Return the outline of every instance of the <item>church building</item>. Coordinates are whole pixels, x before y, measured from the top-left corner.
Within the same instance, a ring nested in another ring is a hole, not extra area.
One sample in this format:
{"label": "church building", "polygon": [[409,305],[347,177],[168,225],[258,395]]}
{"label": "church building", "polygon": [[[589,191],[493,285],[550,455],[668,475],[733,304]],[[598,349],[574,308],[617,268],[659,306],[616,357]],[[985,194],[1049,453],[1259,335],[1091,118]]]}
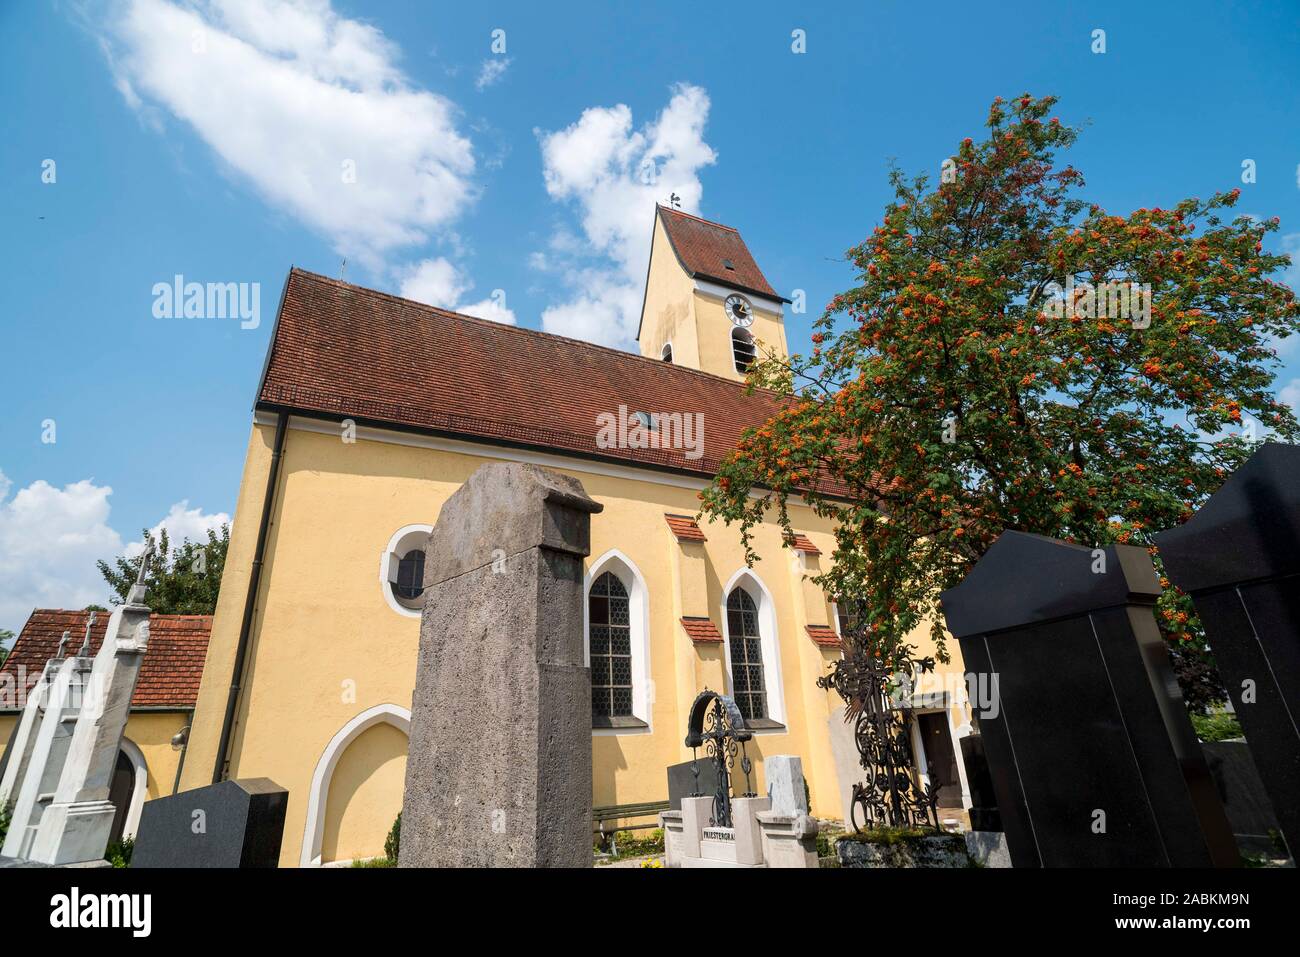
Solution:
{"label": "church building", "polygon": [[[287,279],[256,400],[231,540],[182,774],[182,790],[227,777],[269,777],[290,791],[281,866],[311,866],[377,855],[400,808],[421,615],[424,541],[447,498],[483,463],[532,462],[577,478],[604,510],[591,518],[587,636],[592,688],[593,803],[598,808],[666,801],[666,768],[692,757],[683,742],[690,703],[705,687],[734,696],[750,728],[755,790],[764,793],[763,756],[800,755],[815,816],[840,817],[856,761],[838,697],[815,684],[839,653],[836,605],[810,581],[834,552],[832,527],[803,504],[790,503],[797,535],[787,542],[775,522],[755,531],[760,563],[747,568],[737,529],[697,522],[698,496],[746,428],[763,424],[780,405],[778,396],[744,391],[745,371],[761,348],[787,354],[783,297],[766,279],[737,230],[662,206],[657,207],[636,354],[457,314],[294,268]],[[918,762],[954,808],[969,805],[955,743],[965,701],[940,692],[917,717]],[[496,722],[496,705],[488,698],[476,720]],[[915,643],[929,654],[929,640],[919,631]]]}

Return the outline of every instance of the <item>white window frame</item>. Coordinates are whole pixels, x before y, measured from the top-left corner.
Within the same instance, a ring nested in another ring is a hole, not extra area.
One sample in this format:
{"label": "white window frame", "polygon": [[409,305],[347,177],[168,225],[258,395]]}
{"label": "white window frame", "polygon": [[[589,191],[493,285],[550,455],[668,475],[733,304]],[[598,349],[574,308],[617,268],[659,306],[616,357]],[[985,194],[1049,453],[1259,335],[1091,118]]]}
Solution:
{"label": "white window frame", "polygon": [[649,596],[644,577],[634,562],[618,549],[611,549],[589,566],[584,578],[583,615],[584,664],[590,668],[590,641],[589,596],[592,585],[605,572],[613,573],[623,584],[628,593],[632,682],[632,717],[646,723],[644,727],[622,728],[592,728],[592,736],[648,734],[653,732],[649,632]]}
{"label": "white window frame", "polygon": [[[674,355],[673,344],[671,340],[667,340],[661,347],[660,354],[660,361],[666,362],[669,364],[674,364]],[[668,354],[668,358],[664,356],[665,350]]]}
{"label": "white window frame", "polygon": [[729,696],[734,688],[727,602],[728,598],[736,587],[744,587],[757,606],[765,690],[767,698],[767,717],[783,726],[779,728],[753,728],[755,734],[774,733],[788,733],[788,723],[783,688],[780,656],[778,618],[772,594],[763,581],[749,568],[742,568],[731,576],[722,591],[720,612],[723,629],[723,647]]}
{"label": "white window frame", "polygon": [[392,584],[396,579],[399,561],[408,551],[422,544],[433,529],[433,525],[421,524],[411,524],[398,529],[390,539],[380,558],[379,579],[384,600],[392,610],[406,617],[418,619],[423,615],[421,608],[409,608],[399,602],[393,593]]}

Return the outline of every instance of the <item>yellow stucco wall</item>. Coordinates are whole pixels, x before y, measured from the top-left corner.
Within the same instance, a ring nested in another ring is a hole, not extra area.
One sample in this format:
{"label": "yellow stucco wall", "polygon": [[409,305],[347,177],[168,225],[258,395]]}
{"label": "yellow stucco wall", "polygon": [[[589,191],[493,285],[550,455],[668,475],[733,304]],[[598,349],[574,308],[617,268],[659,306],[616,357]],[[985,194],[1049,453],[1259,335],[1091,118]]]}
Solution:
{"label": "yellow stucco wall", "polygon": [[331,782],[327,803],[322,848],[322,862],[349,860],[379,856],[383,853],[385,839],[401,807],[407,751],[407,736],[391,724],[381,723],[370,727],[349,744],[336,766]]}
{"label": "yellow stucco wall", "polygon": [[[443,501],[488,459],[471,448],[429,448],[424,439],[361,431],[355,444],[343,443],[333,425],[296,420],[287,437],[232,753],[230,777],[268,776],[290,791],[281,864],[299,863],[315,771],[339,730],[368,709],[385,704],[409,709],[415,676],[419,622],[390,608],[380,581],[381,559],[394,532],[410,524],[434,524]],[[682,614],[708,615],[722,629],[724,586],[745,567],[737,530],[705,525],[706,544],[680,546],[664,522],[664,512],[694,514],[698,504],[696,488],[586,470],[592,467],[564,459],[604,512],[593,516],[589,567],[615,548],[641,572],[649,598],[649,730],[631,733],[593,732],[593,802],[599,806],[666,799],[665,767],[690,757],[682,742],[689,703],[702,688],[726,688],[723,647],[693,645],[678,623]],[[806,571],[781,544],[779,529],[773,525],[755,531],[757,547],[765,559],[751,571],[773,603],[786,728],[757,734],[749,749],[755,764],[754,790],[764,792],[762,758],[773,753],[802,755],[816,815],[840,815],[838,790],[825,722],[840,704],[814,684],[834,655],[810,641],[803,624],[829,624],[832,607],[802,576]],[[274,427],[259,423],[253,430],[182,788],[202,786],[211,780],[265,487]],[[381,848],[395,797],[381,792],[402,787],[387,732],[372,738],[388,759],[351,754],[366,732],[338,760],[351,776],[368,762],[384,782],[353,788],[358,803],[331,826],[332,807],[317,810],[318,827],[335,832],[333,853],[347,857],[360,847]],[[829,524],[796,504],[794,524],[829,556],[835,545]]]}
{"label": "yellow stucco wall", "polygon": [[661,219],[656,215],[643,309],[639,341],[641,354],[656,359],[661,358],[663,344],[671,342],[673,349],[673,363],[691,368],[700,368],[699,344],[693,310],[693,281],[683,270],[670,245]]}

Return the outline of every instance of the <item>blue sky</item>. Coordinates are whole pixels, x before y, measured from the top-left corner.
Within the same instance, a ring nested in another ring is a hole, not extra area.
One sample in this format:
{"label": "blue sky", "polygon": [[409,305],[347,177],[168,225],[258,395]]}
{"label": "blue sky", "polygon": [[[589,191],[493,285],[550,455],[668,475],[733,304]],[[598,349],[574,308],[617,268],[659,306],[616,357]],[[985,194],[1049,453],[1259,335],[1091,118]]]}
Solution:
{"label": "blue sky", "polygon": [[[887,197],[886,162],[933,173],[962,137],[976,135],[993,96],[1056,93],[1063,122],[1087,126],[1070,160],[1086,174],[1088,196],[1117,213],[1242,186],[1241,211],[1282,218],[1280,247],[1300,249],[1300,21],[1292,4],[1158,3],[998,4],[994,14],[967,3],[773,4],[463,4],[249,0],[0,3],[0,231],[3,368],[0,401],[0,628],[18,629],[32,606],[76,607],[105,597],[93,559],[111,556],[163,521],[184,536],[233,514],[254,394],[284,276],[293,264],[351,280],[494,318],[626,346],[639,300],[654,200],[678,191],[692,211],[739,227],[770,281],[785,294],[805,289],[810,313],[787,317],[792,348],[805,350],[811,317],[853,278],[840,256],[875,226]],[[261,325],[245,330],[236,319],[156,319],[152,287],[179,273],[191,281],[260,283]],[[1290,349],[1278,385],[1288,399],[1300,394],[1300,355]],[[1240,182],[1244,159],[1256,161],[1257,182]],[[806,53],[792,51],[792,30],[805,30]],[[1105,53],[1092,52],[1095,29],[1105,30]]]}

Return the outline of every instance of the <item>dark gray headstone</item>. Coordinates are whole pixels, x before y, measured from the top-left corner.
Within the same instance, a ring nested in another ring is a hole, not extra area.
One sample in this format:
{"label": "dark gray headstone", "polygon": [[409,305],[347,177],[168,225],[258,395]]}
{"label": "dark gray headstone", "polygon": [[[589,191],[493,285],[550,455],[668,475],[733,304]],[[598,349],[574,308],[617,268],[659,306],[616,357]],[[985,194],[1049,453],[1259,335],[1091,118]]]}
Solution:
{"label": "dark gray headstone", "polygon": [[[712,796],[717,788],[717,772],[715,763],[710,759],[703,756],[696,762],[686,762],[667,767],[667,781],[670,806],[672,810],[681,811],[681,798],[695,796]],[[698,769],[698,785],[692,769],[693,763]]]}
{"label": "dark gray headstone", "polygon": [[277,868],[289,793],[268,778],[249,778],[226,781],[150,801],[143,806],[131,863],[132,868]]}
{"label": "dark gray headstone", "polygon": [[1224,813],[1189,720],[1152,610],[1161,588],[1144,549],[1109,545],[1101,565],[1093,550],[1036,535],[1006,531],[959,585],[941,595],[948,628],[957,638],[972,686],[997,689],[996,702],[973,701],[1012,861],[1015,866],[1232,866],[1240,861]]}
{"label": "dark gray headstone", "polygon": [[411,722],[399,862],[401,866],[589,867],[592,863],[592,771],[590,678],[584,651],[584,557],[590,552],[590,516],[603,508],[588,497],[576,479],[527,464],[493,464],[480,467],[444,505],[426,546],[425,594]]}
{"label": "dark gray headstone", "polygon": [[961,751],[972,804],[968,811],[972,831],[1002,831],[1001,819],[997,807],[997,800],[983,744],[983,737],[979,734],[970,734],[960,739]]}
{"label": "dark gray headstone", "polygon": [[1210,770],[1224,805],[1225,811],[1240,849],[1252,853],[1265,853],[1271,856],[1276,853],[1271,833],[1279,829],[1278,821],[1251,754],[1248,743],[1244,741],[1203,742],[1202,746]]}
{"label": "dark gray headstone", "polygon": [[1155,539],[1169,579],[1191,595],[1219,669],[1292,855],[1300,851],[1300,684],[1300,446],[1266,443],[1183,526],[1158,534]]}

